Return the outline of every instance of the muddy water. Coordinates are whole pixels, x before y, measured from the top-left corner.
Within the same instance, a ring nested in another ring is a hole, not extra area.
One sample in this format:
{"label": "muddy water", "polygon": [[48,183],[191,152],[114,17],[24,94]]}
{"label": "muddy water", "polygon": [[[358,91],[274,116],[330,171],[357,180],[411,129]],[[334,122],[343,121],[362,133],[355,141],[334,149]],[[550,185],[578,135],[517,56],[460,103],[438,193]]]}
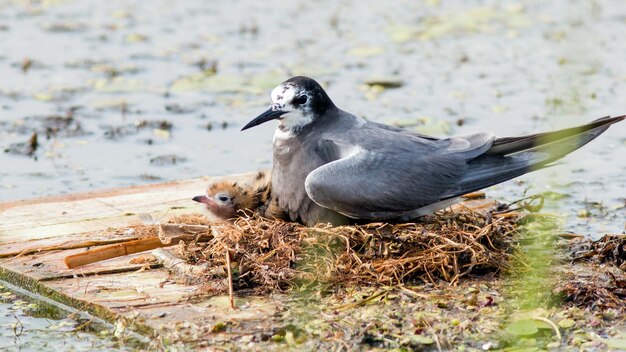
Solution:
{"label": "muddy water", "polygon": [[[324,83],[337,106],[372,120],[401,125],[442,136],[488,130],[502,137],[575,125],[601,116],[626,114],[626,8],[621,1],[529,1],[496,3],[477,1],[376,2],[346,1],[338,2],[174,1],[4,1],[0,3],[0,149],[0,201],[212,175],[224,175],[271,167],[272,122],[242,133],[240,127],[267,107],[270,89],[293,74],[306,74]],[[527,195],[548,192],[549,211],[563,214],[565,230],[593,237],[624,230],[626,214],[626,124],[615,126],[597,140],[563,160],[559,166],[537,172],[489,189],[488,194],[505,202]],[[37,134],[37,149],[33,149],[28,139]],[[371,80],[385,84],[367,85]]]}

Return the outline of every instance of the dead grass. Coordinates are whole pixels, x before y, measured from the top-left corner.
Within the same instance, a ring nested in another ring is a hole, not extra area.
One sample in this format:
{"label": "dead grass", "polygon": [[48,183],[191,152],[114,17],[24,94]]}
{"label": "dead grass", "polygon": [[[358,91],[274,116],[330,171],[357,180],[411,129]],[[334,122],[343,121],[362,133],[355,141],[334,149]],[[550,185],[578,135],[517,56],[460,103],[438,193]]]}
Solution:
{"label": "dead grass", "polygon": [[[493,217],[466,209],[461,211],[442,212],[419,223],[395,224],[376,223],[338,227],[320,226],[309,228],[295,223],[266,219],[253,215],[238,218],[234,223],[212,224],[213,239],[205,243],[193,243],[179,246],[177,254],[191,264],[206,264],[212,268],[225,266],[225,249],[230,250],[236,289],[251,288],[258,292],[266,292],[313,285],[381,284],[390,285],[425,281],[434,282],[442,279],[454,284],[461,278],[471,273],[498,272],[509,267],[511,254],[510,245],[516,231],[515,226],[518,216],[503,216]],[[174,223],[209,224],[207,219],[197,215],[186,215],[169,221]],[[206,274],[205,281],[223,279]]]}
{"label": "dead grass", "polygon": [[[454,285],[470,274],[495,274],[509,269],[514,255],[520,257],[512,248],[517,233],[516,225],[524,213],[494,213],[494,209],[482,209],[480,213],[466,207],[452,211],[440,212],[417,223],[396,224],[376,223],[339,227],[319,226],[310,228],[296,223],[266,219],[253,214],[240,217],[233,223],[212,223],[202,214],[187,214],[170,219],[170,223],[201,225],[211,225],[212,239],[201,243],[180,243],[175,254],[190,265],[211,268],[198,278],[214,293],[225,293],[224,276],[226,265],[226,249],[230,254],[235,290],[251,289],[258,294],[321,285],[329,287],[356,285],[400,285],[424,282],[436,283],[442,280]],[[564,266],[556,291],[570,306],[624,310],[626,299],[626,235],[607,235],[596,241],[578,238],[570,241],[565,248],[573,264]],[[141,225],[133,228],[140,237],[152,236],[156,231],[155,225]]]}

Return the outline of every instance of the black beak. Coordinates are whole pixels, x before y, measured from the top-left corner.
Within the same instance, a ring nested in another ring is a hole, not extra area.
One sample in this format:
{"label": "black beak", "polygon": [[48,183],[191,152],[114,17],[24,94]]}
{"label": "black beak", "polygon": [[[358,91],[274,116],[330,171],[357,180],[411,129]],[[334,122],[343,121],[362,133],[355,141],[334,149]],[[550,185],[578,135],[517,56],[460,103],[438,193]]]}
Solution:
{"label": "black beak", "polygon": [[271,106],[270,108],[252,120],[240,130],[243,131],[250,128],[261,124],[268,121],[280,118],[286,112],[279,109],[274,110]]}

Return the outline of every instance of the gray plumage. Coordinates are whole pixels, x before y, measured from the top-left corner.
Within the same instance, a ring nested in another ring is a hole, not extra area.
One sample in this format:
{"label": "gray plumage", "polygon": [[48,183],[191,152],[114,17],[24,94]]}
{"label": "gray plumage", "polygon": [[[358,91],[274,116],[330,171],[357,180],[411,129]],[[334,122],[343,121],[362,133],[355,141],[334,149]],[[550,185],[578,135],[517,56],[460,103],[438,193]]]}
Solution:
{"label": "gray plumage", "polygon": [[582,126],[556,131],[519,137],[497,138],[489,133],[478,133],[466,136],[440,139],[365,120],[337,108],[316,81],[305,77],[294,77],[272,91],[273,104],[268,111],[249,123],[245,129],[272,119],[280,119],[274,142],[274,162],[272,176],[272,196],[277,198],[279,206],[288,213],[290,218],[311,225],[321,222],[340,224],[355,219],[396,221],[409,219],[448,205],[461,195],[505,181],[546,166],[589,142],[601,134],[612,124],[622,120],[626,117],[602,118]]}

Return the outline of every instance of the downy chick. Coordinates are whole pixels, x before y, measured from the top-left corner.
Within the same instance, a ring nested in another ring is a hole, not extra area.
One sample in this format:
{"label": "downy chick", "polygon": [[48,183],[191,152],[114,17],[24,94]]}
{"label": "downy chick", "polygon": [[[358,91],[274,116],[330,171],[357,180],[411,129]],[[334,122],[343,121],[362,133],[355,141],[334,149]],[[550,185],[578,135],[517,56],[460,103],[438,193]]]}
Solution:
{"label": "downy chick", "polygon": [[206,204],[207,209],[214,215],[223,220],[233,219],[243,215],[242,210],[249,210],[255,212],[264,217],[273,218],[284,218],[284,214],[280,210],[277,205],[277,201],[271,198],[271,176],[270,171],[260,171],[252,181],[248,183],[235,182],[229,181],[223,181],[212,183],[207,189],[206,195],[197,196],[193,198],[194,201]]}

